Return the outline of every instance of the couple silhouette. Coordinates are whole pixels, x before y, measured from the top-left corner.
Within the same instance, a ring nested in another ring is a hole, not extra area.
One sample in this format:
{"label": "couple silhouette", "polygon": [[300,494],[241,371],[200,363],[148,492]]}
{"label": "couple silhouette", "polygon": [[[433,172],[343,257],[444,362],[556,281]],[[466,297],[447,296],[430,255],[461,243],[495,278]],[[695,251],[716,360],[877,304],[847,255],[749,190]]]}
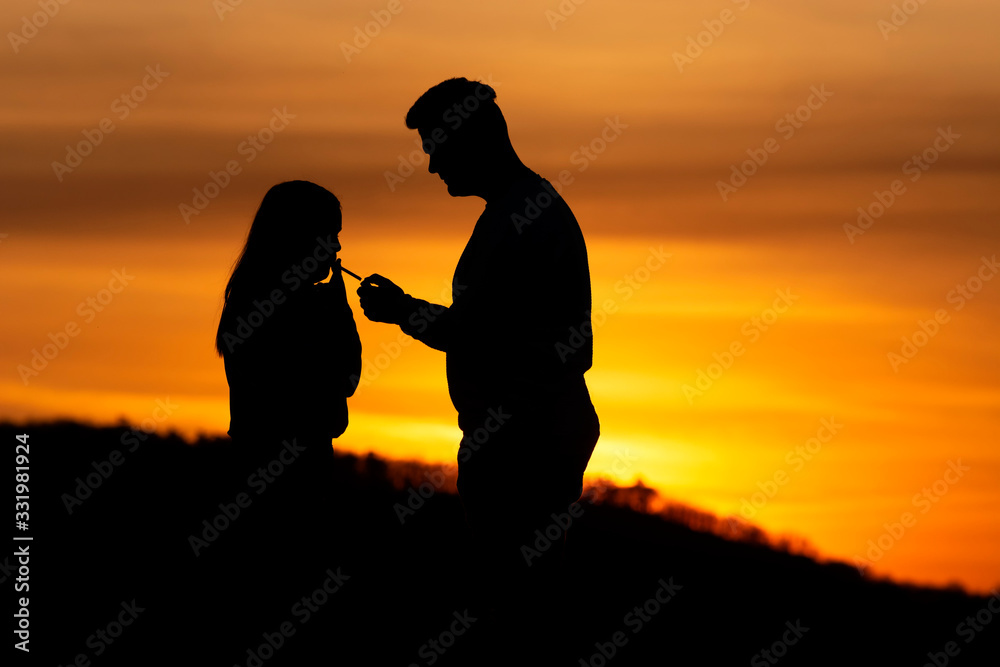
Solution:
{"label": "couple silhouette", "polygon": [[[458,450],[458,489],[473,542],[475,581],[470,581],[485,643],[519,647],[541,660],[560,640],[556,622],[565,531],[541,554],[524,550],[582,495],[582,478],[599,436],[599,423],[583,375],[592,365],[592,340],[568,340],[590,322],[591,296],[587,254],[583,235],[573,213],[554,187],[522,162],[512,146],[506,122],[490,85],[455,77],[430,88],[411,107],[404,122],[420,135],[431,173],[439,175],[452,197],[480,196],[486,203],[454,272],[453,303],[447,307],[415,298],[379,273],[365,277],[357,291],[364,314],[372,321],[390,324],[446,356],[447,383],[463,435]],[[289,606],[271,604],[274,599],[296,600],[324,572],[351,558],[322,526],[350,509],[329,483],[334,460],[331,442],[348,428],[347,399],[354,394],[361,370],[361,346],[338,259],[342,209],[335,194],[309,181],[290,181],[273,186],[263,198],[227,285],[216,340],[229,385],[235,480],[256,479],[258,486],[249,492],[255,519],[229,541],[232,567],[254,578],[253,593],[236,586],[225,594],[238,600],[239,626],[278,627]]]}

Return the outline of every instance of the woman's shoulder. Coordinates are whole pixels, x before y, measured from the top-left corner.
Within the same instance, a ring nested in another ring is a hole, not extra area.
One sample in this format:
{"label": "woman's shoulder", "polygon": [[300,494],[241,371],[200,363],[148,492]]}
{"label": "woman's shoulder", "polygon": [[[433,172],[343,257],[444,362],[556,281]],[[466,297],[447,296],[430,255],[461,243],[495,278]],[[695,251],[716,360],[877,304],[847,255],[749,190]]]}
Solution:
{"label": "woman's shoulder", "polygon": [[321,312],[327,314],[338,312],[341,308],[349,307],[346,294],[346,288],[342,281],[338,280],[337,282],[320,283],[303,290],[301,304],[314,312]]}
{"label": "woman's shoulder", "polygon": [[323,283],[302,288],[295,298],[289,299],[288,316],[286,322],[298,326],[322,325],[328,326],[332,323],[341,319],[344,312],[350,310],[343,282],[341,284]]}

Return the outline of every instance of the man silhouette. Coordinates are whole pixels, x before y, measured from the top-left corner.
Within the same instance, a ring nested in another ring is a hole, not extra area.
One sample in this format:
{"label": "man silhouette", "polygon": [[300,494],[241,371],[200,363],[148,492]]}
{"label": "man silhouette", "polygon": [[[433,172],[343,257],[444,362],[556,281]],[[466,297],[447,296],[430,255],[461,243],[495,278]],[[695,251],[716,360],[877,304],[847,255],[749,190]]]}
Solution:
{"label": "man silhouette", "polygon": [[406,127],[417,130],[429,159],[429,172],[440,176],[452,197],[477,196],[487,201],[453,275],[453,303],[449,308],[413,298],[378,273],[365,279],[358,291],[364,313],[370,320],[398,324],[404,332],[431,347],[445,352],[449,391],[464,435],[458,455],[458,486],[469,524],[481,551],[475,567],[495,592],[489,604],[502,609],[525,588],[529,595],[551,578],[537,575],[558,563],[566,524],[549,530],[547,541],[538,542],[535,531],[545,532],[582,493],[582,477],[599,435],[599,424],[583,375],[592,365],[590,327],[591,295],[587,254],[582,232],[572,212],[551,184],[522,163],[510,142],[507,126],[490,85],[455,77],[432,87],[413,104],[406,117]]}

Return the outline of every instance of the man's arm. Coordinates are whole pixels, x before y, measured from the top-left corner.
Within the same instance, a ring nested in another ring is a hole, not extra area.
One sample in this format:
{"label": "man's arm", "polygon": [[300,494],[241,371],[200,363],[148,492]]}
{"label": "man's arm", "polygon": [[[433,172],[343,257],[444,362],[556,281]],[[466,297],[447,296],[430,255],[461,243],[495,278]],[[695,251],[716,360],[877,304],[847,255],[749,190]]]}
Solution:
{"label": "man's arm", "polygon": [[452,335],[453,325],[452,313],[450,308],[411,297],[391,281],[377,274],[373,274],[363,280],[357,291],[360,298],[363,311],[370,320],[398,325],[407,334],[434,349],[447,352]]}
{"label": "man's arm", "polygon": [[405,308],[409,313],[404,320],[398,323],[403,332],[432,348],[444,352],[448,351],[453,329],[452,324],[452,313],[450,308],[407,296],[409,300]]}

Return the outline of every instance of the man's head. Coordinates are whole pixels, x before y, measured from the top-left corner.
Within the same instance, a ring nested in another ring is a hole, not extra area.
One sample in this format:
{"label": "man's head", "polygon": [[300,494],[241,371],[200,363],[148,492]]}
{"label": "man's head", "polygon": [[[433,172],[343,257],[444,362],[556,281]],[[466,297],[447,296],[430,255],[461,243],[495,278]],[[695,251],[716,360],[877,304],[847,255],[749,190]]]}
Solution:
{"label": "man's head", "polygon": [[491,87],[483,83],[462,78],[451,78],[429,89],[413,104],[406,116],[406,126],[419,132],[425,152],[429,155],[429,172],[439,174],[452,196],[482,196],[498,169],[516,157],[509,138],[506,121],[495,102],[496,94]]}

